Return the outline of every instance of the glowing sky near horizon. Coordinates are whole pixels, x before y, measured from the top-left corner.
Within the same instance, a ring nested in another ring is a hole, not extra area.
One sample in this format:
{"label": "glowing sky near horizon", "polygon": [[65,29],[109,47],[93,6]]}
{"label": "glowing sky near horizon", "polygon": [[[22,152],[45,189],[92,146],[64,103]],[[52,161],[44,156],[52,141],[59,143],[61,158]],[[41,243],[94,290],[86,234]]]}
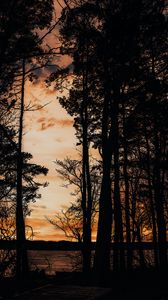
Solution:
{"label": "glowing sky near horizon", "polygon": [[[33,162],[46,167],[49,169],[48,175],[37,178],[41,183],[46,181],[49,183],[48,187],[40,189],[41,194],[41,198],[31,205],[32,212],[30,216],[26,218],[26,223],[32,226],[34,234],[34,239],[43,240],[56,240],[65,239],[64,234],[57,230],[46,220],[46,216],[52,218],[55,214],[57,212],[61,210],[63,206],[68,206],[73,200],[69,190],[62,187],[63,183],[55,171],[55,166],[54,161],[57,159],[63,159],[68,156],[75,157],[76,153],[75,147],[76,147],[75,131],[73,127],[73,120],[60,105],[58,99],[60,93],[54,89],[45,87],[44,78],[48,70],[43,70],[43,72],[38,79],[36,83],[26,82],[25,93],[25,98],[26,104],[44,105],[48,103],[43,109],[29,112],[25,112],[25,117],[24,121],[25,125],[24,132],[24,151],[30,152],[33,156]],[[58,40],[57,41],[58,31],[56,27],[56,31],[47,36],[46,43],[52,47],[56,47]],[[70,62],[70,58],[64,56],[63,58],[59,57],[56,57],[55,62],[60,64],[61,66],[65,66]],[[56,17],[58,18],[62,9],[55,0]]]}
{"label": "glowing sky near horizon", "polygon": [[53,225],[49,224],[44,216],[53,217],[55,212],[61,210],[62,206],[66,206],[73,200],[69,190],[66,189],[61,186],[63,183],[57,175],[55,168],[56,167],[54,161],[57,159],[62,159],[68,156],[74,157],[75,153],[75,146],[76,142],[75,137],[75,132],[73,126],[73,120],[60,105],[58,99],[59,93],[54,90],[47,89],[43,81],[41,81],[37,84],[33,84],[29,82],[26,85],[26,91],[25,96],[27,104],[30,102],[37,105],[44,105],[48,103],[45,107],[40,110],[28,112],[25,112],[25,118],[24,151],[30,152],[33,156],[33,162],[47,167],[49,171],[47,176],[40,176],[39,181],[43,182],[47,181],[49,183],[48,187],[40,189],[42,197],[31,205],[32,213],[27,219],[27,223],[33,227],[34,235],[34,239],[57,240],[65,237],[59,232],[57,232]]}

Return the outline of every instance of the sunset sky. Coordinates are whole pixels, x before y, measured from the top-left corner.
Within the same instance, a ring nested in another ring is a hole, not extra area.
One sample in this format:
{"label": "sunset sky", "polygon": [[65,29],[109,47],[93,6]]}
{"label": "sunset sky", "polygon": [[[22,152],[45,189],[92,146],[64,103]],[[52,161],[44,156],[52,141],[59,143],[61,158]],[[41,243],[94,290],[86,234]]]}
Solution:
{"label": "sunset sky", "polygon": [[[44,81],[47,75],[47,70],[43,70],[42,74],[36,83],[26,82],[25,98],[26,104],[31,103],[37,105],[44,105],[48,103],[43,109],[37,111],[25,112],[25,118],[24,151],[30,152],[33,156],[33,162],[44,166],[48,168],[50,173],[45,177],[41,177],[40,181],[49,183],[48,187],[40,189],[42,198],[31,205],[32,212],[30,217],[25,221],[33,227],[34,235],[34,239],[45,240],[59,240],[65,238],[63,234],[55,229],[46,219],[46,217],[53,217],[55,213],[61,210],[63,206],[68,206],[73,199],[69,190],[62,187],[63,183],[57,175],[54,162],[57,159],[62,159],[68,156],[75,157],[76,155],[75,146],[76,148],[75,132],[73,126],[73,120],[60,105],[58,99],[61,93],[53,88],[47,88]],[[47,43],[52,47],[56,47],[58,31],[57,29],[47,37]],[[66,66],[71,60],[67,57],[62,58],[58,57],[55,62],[59,62],[62,66]],[[60,7],[56,6],[57,17],[60,13]]]}
{"label": "sunset sky", "polygon": [[49,169],[48,176],[40,178],[41,181],[48,181],[49,186],[41,189],[42,198],[31,205],[32,213],[27,222],[33,227],[36,240],[39,239],[55,240],[59,239],[58,235],[52,225],[48,224],[48,222],[45,218],[45,216],[52,217],[56,211],[61,210],[62,206],[67,205],[72,201],[72,197],[69,191],[61,186],[63,183],[56,174],[54,161],[57,159],[62,159],[68,156],[74,157],[75,153],[75,144],[76,144],[72,118],[69,117],[64,109],[60,105],[57,98],[58,94],[55,90],[53,91],[47,89],[42,81],[36,85],[28,83],[26,87],[26,101],[42,105],[46,103],[50,103],[39,111],[27,112],[25,114],[25,124],[24,147],[24,151],[30,152],[33,156],[33,161],[38,164],[43,165]]}

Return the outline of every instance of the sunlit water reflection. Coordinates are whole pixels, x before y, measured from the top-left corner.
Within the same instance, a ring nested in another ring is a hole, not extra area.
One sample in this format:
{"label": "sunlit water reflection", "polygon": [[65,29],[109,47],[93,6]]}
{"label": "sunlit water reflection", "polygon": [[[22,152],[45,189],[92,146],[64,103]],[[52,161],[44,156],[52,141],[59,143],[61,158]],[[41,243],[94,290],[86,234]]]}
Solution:
{"label": "sunlit water reflection", "polygon": [[35,250],[29,250],[28,252],[29,258],[29,262],[31,270],[43,270],[48,274],[54,274],[57,272],[69,272],[75,270],[81,271],[81,256],[80,251],[58,251],[51,250],[53,251],[43,250],[39,250],[41,251]]}

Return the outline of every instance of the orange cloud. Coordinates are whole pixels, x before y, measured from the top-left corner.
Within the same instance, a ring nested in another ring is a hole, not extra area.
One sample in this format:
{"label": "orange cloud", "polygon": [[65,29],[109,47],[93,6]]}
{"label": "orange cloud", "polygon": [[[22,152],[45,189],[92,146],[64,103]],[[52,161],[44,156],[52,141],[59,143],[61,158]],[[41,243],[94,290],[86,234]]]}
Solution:
{"label": "orange cloud", "polygon": [[56,241],[65,239],[65,237],[64,233],[60,230],[57,229],[47,221],[48,220],[44,217],[43,219],[39,218],[27,218],[26,221],[26,225],[31,226],[33,230],[33,234],[34,240],[51,240]]}
{"label": "orange cloud", "polygon": [[55,126],[55,124],[56,126],[55,121],[52,120],[47,122],[43,122],[42,121],[40,130],[42,130],[42,131]]}
{"label": "orange cloud", "polygon": [[39,229],[43,227],[47,227],[46,226],[48,222],[44,217],[44,219],[38,218],[27,218],[26,221],[26,225],[31,225],[33,229],[34,228],[38,228]]}
{"label": "orange cloud", "polygon": [[63,119],[61,120],[57,120],[57,124],[61,126],[66,127],[72,126],[74,121],[72,120],[67,119]]}
{"label": "orange cloud", "polygon": [[47,235],[45,234],[44,236],[43,233],[40,231],[38,231],[34,233],[35,238],[33,239],[38,240],[51,241],[55,241],[66,240],[65,236],[64,234],[60,232],[61,233],[56,232],[56,229],[55,232],[51,233],[47,233]]}
{"label": "orange cloud", "polygon": [[39,124],[40,122],[40,130],[42,130],[42,131],[55,126],[68,127],[72,126],[73,124],[73,120],[67,119],[57,119],[53,117],[52,118],[40,117],[37,121]]}

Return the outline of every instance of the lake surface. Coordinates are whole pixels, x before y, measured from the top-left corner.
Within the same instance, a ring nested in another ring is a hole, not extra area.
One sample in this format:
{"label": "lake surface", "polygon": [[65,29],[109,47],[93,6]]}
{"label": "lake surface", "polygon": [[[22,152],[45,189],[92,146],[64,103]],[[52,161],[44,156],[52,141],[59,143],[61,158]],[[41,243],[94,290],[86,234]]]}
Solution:
{"label": "lake surface", "polygon": [[[50,275],[54,275],[58,272],[63,272],[82,271],[82,261],[81,252],[78,250],[39,250],[28,250],[29,266],[31,270],[43,270],[46,274]],[[146,266],[155,266],[154,258],[154,254],[153,250],[149,249],[147,250],[143,250],[143,253],[141,252],[143,256],[144,262]],[[133,260],[132,262],[134,267],[139,267],[141,261],[140,256],[140,250],[133,250]],[[8,261],[9,257],[9,252],[7,256],[7,252],[10,250],[5,250],[1,249],[0,252],[0,262]],[[1,272],[5,272],[2,276],[10,276],[13,271],[14,265],[12,262],[12,265],[9,264],[5,271],[2,268]],[[111,252],[111,267],[113,270],[113,263],[115,259],[113,250]],[[15,250],[11,250],[11,256],[15,255]],[[125,262],[127,262],[127,251],[125,251]],[[94,249],[92,252],[92,262],[93,264],[94,253]]]}
{"label": "lake surface", "polygon": [[[57,274],[55,273],[57,272],[62,272],[81,271],[82,267],[82,262],[81,253],[82,252],[78,251],[46,250],[28,250],[29,261],[30,269],[33,270],[44,270],[46,274],[51,275]],[[146,265],[151,266],[155,265],[154,264],[154,256],[152,251],[150,250],[144,250],[143,252]],[[134,267],[139,266],[140,264],[140,260],[139,251],[135,250],[133,252],[133,263]],[[111,267],[113,264],[113,255],[111,252]],[[94,251],[93,250],[92,255],[94,255]],[[126,251],[125,254],[126,256]]]}
{"label": "lake surface", "polygon": [[35,269],[43,270],[47,273],[45,274],[53,275],[57,272],[70,272],[74,270],[76,270],[80,271],[81,269],[81,255],[80,251],[58,251],[51,250],[53,251],[43,250],[29,250],[28,253],[29,259],[29,263],[31,270],[37,270]]}

